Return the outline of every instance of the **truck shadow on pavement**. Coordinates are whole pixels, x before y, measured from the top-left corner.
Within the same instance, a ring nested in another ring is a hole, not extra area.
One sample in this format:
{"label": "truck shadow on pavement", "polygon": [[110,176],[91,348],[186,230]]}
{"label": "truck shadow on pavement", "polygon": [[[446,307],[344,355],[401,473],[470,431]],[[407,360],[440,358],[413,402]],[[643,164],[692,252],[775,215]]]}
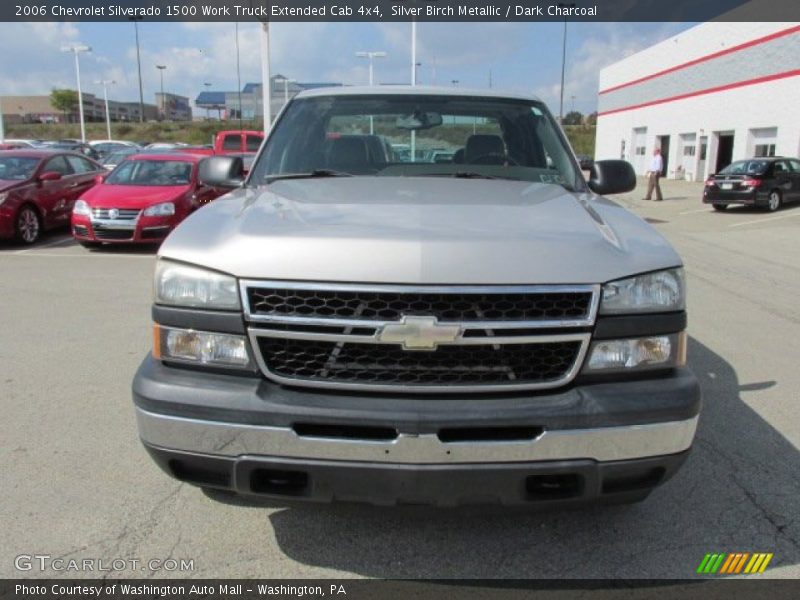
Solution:
{"label": "truck shadow on pavement", "polygon": [[641,504],[540,512],[510,512],[472,508],[452,511],[417,507],[386,509],[354,505],[296,505],[269,513],[279,547],[289,558],[304,564],[377,578],[691,578],[707,552],[775,552],[771,567],[800,563],[800,524],[796,504],[800,493],[800,455],[795,447],[746,403],[759,403],[757,392],[775,385],[774,381],[740,382],[731,364],[692,338],[689,349],[690,362],[703,390],[704,406],[694,450],[680,472]]}

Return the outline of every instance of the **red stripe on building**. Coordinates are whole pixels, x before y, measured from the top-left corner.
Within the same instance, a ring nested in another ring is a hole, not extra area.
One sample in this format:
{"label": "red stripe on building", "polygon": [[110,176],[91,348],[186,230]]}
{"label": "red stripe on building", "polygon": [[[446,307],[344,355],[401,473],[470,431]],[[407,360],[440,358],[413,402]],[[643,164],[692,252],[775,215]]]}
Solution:
{"label": "red stripe on building", "polygon": [[679,95],[656,100],[607,111],[599,112],[597,116],[603,116],[650,106],[667,103],[692,97],[704,95],[728,90],[757,84],[796,76],[800,76],[800,69],[796,69],[789,71],[770,75],[748,80],[733,83]]}
{"label": "red stripe on building", "polygon": [[788,29],[779,31],[769,35],[749,41],[727,49],[710,54],[676,66],[643,77],[632,81],[608,88],[599,92],[600,95],[660,77],[667,74],[729,54],[733,53],[783,37],[800,32],[800,26],[796,26]]}

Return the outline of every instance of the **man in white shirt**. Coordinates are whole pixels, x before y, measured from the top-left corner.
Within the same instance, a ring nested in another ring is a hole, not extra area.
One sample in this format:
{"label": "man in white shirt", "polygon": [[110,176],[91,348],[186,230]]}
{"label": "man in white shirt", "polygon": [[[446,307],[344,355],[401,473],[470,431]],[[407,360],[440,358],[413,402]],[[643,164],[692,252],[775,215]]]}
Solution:
{"label": "man in white shirt", "polygon": [[651,160],[650,167],[646,175],[648,180],[648,186],[645,200],[651,200],[652,193],[655,188],[657,202],[658,201],[662,201],[663,198],[659,183],[663,168],[663,157],[662,159],[660,148],[656,147],[653,151],[653,156]]}

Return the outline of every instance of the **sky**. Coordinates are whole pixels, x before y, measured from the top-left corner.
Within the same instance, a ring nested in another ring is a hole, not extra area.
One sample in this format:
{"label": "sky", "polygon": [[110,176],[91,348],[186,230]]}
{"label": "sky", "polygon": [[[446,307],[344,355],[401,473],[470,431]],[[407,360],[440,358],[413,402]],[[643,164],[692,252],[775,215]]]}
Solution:
{"label": "sky", "polygon": [[[490,79],[494,88],[536,94],[557,113],[559,101],[563,23],[453,23],[418,23],[417,38],[418,84],[452,85],[454,79],[462,87],[488,88]],[[138,101],[135,36],[133,23],[45,23],[0,23],[0,95],[48,95],[53,88],[76,87],[73,55],[59,51],[63,44],[79,41],[92,46],[92,53],[80,55],[82,91],[102,95],[101,79],[117,81],[109,90],[110,99]],[[368,60],[354,56],[356,51],[385,51],[388,57],[375,59],[375,83],[407,83],[410,79],[410,23],[272,23],[270,31],[271,71],[301,82],[333,82],[365,85],[368,81]],[[155,103],[154,94],[161,90],[157,64],[165,65],[164,90],[194,99],[209,81],[211,90],[236,91],[235,23],[177,23],[139,22],[144,102]],[[574,109],[586,114],[596,110],[599,69],[688,28],[694,23],[568,23],[564,113]],[[239,24],[241,84],[260,81],[259,24],[248,22]]]}

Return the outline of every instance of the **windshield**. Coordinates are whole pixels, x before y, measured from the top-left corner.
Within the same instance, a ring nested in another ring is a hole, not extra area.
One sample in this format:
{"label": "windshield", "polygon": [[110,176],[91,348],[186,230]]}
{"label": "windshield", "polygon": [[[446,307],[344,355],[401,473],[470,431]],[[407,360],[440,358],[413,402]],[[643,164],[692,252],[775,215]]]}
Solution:
{"label": "windshield", "polygon": [[0,179],[7,180],[26,180],[30,178],[35,170],[40,160],[39,158],[27,157],[0,157]]}
{"label": "windshield", "polygon": [[548,112],[540,102],[468,96],[421,95],[342,95],[294,100],[276,125],[254,168],[250,183],[262,184],[282,175],[328,171],[359,176],[379,175],[404,176],[456,176],[464,174],[558,184],[572,189],[582,185],[572,161],[566,142]]}
{"label": "windshield", "polygon": [[192,163],[188,162],[164,160],[128,160],[123,162],[106,178],[105,183],[112,185],[155,186],[176,186],[189,184],[191,180]]}
{"label": "windshield", "polygon": [[754,175],[764,173],[767,169],[769,162],[762,160],[747,160],[745,161],[739,161],[732,163],[720,171],[719,174],[724,175]]}
{"label": "windshield", "polygon": [[128,150],[121,150],[113,152],[105,157],[101,162],[104,164],[109,164],[113,165],[118,164],[123,161],[126,157],[131,155],[137,153],[133,148]]}

